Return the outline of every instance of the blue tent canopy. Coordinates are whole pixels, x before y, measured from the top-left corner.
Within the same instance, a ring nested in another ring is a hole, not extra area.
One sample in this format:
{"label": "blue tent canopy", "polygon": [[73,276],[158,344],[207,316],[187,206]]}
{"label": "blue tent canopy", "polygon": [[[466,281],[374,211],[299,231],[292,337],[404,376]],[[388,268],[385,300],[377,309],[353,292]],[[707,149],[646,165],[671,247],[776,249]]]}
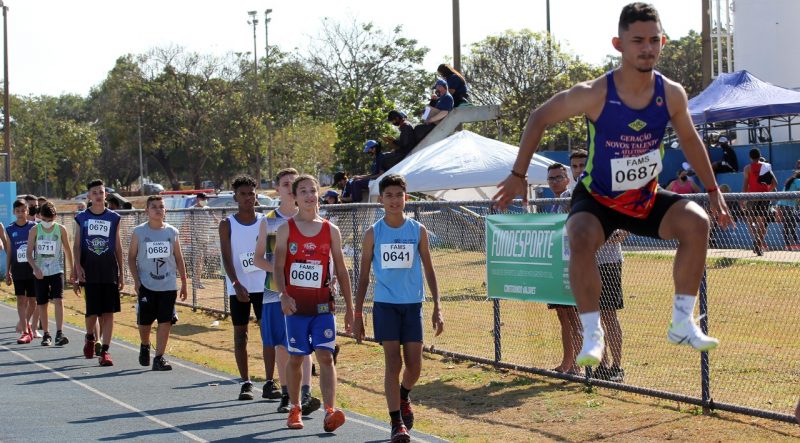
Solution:
{"label": "blue tent canopy", "polygon": [[762,118],[785,115],[800,114],[800,92],[776,86],[758,79],[747,71],[743,70],[732,73],[721,74],[703,91],[689,101],[689,112],[695,125],[714,122],[742,120],[753,118]]}

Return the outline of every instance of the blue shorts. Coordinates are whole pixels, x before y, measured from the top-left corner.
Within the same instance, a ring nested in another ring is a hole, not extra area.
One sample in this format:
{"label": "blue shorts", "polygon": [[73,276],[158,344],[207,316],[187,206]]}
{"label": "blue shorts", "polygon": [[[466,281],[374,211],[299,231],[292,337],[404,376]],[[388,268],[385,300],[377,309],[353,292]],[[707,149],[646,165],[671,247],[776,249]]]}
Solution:
{"label": "blue shorts", "polygon": [[375,302],[373,308],[373,324],[375,339],[380,343],[387,341],[399,341],[400,343],[419,342],[423,342],[422,309],[422,303],[398,304]]}
{"label": "blue shorts", "polygon": [[321,349],[325,349],[333,352],[335,347],[336,333],[336,328],[334,315],[329,313],[312,316],[294,315],[285,316],[286,332],[288,343],[287,350],[290,355],[308,355],[312,353],[312,350]]}
{"label": "blue shorts", "polygon": [[265,303],[262,305],[261,330],[262,341],[263,345],[272,347],[277,346],[282,346],[286,347],[287,343],[286,336],[286,327],[285,318],[281,308],[281,302],[277,302]]}

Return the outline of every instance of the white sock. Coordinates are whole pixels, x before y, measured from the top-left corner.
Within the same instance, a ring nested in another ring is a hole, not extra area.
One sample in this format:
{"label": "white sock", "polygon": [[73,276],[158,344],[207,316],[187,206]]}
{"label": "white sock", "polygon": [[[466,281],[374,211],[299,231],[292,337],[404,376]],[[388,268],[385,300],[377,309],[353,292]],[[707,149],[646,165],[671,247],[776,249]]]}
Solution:
{"label": "white sock", "polygon": [[583,328],[583,336],[585,341],[592,336],[594,332],[599,330],[603,334],[602,328],[600,322],[600,311],[595,311],[593,312],[581,313],[579,315]]}
{"label": "white sock", "polygon": [[676,294],[674,298],[672,320],[672,324],[676,325],[681,323],[692,317],[697,297],[692,295]]}

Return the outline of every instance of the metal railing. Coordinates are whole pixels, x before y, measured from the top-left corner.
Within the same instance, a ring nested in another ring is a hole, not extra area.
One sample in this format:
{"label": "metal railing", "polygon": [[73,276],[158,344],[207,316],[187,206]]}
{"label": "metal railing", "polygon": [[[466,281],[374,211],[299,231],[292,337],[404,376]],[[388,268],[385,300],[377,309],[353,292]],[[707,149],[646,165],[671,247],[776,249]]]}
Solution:
{"label": "metal railing", "polygon": [[[432,257],[436,271],[447,332],[435,340],[426,328],[427,351],[522,371],[676,400],[708,409],[728,410],[783,421],[794,421],[792,413],[800,393],[800,305],[796,300],[800,279],[800,243],[797,236],[799,193],[773,193],[765,194],[725,194],[738,226],[726,231],[713,226],[700,297],[700,306],[711,335],[721,339],[719,348],[707,354],[667,344],[666,333],[670,318],[673,289],[672,265],[677,243],[631,235],[623,242],[624,262],[622,269],[624,308],[617,311],[622,331],[624,380],[617,382],[595,379],[590,371],[577,375],[551,371],[561,360],[560,328],[555,313],[540,303],[487,299],[486,288],[485,215],[496,213],[489,202],[419,202],[407,204],[407,215],[423,223],[430,233]],[[219,249],[217,222],[236,211],[229,209],[169,210],[166,221],[179,229],[191,285],[191,308],[228,313]],[[372,204],[323,205],[321,214],[340,227],[344,252],[353,285],[358,279],[363,232],[383,215],[380,205]],[[147,219],[143,211],[122,211],[121,234],[125,258],[132,228]],[[533,202],[526,208],[513,206],[510,211],[536,212],[536,206],[567,202],[561,198]],[[371,335],[371,291],[366,292],[365,315],[366,335]],[[74,214],[60,214],[60,220],[72,234]],[[753,236],[764,222],[764,243],[754,244]],[[698,194],[689,197],[706,207],[706,195]],[[126,287],[131,289],[130,275]]]}

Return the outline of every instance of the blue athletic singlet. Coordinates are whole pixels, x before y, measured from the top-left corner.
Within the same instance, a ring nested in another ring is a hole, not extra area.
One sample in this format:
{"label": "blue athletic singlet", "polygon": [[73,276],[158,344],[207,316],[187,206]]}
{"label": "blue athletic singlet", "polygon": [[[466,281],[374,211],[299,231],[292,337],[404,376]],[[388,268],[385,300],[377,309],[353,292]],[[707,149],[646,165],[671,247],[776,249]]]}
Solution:
{"label": "blue athletic singlet", "polygon": [[28,221],[24,225],[20,226],[15,222],[5,227],[9,238],[10,248],[11,268],[13,279],[16,281],[33,279],[33,274],[32,269],[28,262],[27,253],[27,245],[30,230],[36,226],[36,222]]}
{"label": "blue athletic singlet", "polygon": [[375,277],[374,290],[374,301],[379,302],[397,304],[419,303],[425,300],[419,252],[420,233],[421,225],[416,220],[408,219],[398,228],[393,228],[386,224],[384,219],[380,219],[372,226],[374,238],[373,259],[373,272]]}
{"label": "blue athletic singlet", "polygon": [[116,242],[120,220],[120,215],[113,211],[105,208],[101,214],[94,214],[89,208],[75,215],[75,220],[80,228],[81,251],[80,263],[84,270],[87,283],[118,283],[119,266],[123,265],[116,260]]}
{"label": "blue athletic singlet", "polygon": [[601,114],[594,123],[587,117],[588,137],[588,157],[585,171],[580,179],[596,200],[607,207],[636,218],[643,218],[648,215],[655,201],[658,175],[661,171],[664,151],[662,140],[670,117],[667,107],[663,79],[660,73],[656,72],[653,98],[647,107],[638,111],[625,105],[617,94],[612,72],[606,73],[607,89],[606,99]]}

